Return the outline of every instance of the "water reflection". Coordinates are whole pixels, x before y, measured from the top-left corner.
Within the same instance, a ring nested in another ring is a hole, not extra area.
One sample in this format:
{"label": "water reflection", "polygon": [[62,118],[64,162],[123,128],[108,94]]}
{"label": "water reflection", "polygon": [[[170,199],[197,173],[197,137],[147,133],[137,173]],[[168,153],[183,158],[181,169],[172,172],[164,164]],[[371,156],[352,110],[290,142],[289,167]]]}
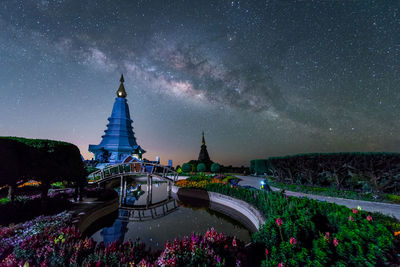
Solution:
{"label": "water reflection", "polygon": [[155,180],[149,176],[135,179],[129,182],[126,180],[123,181],[118,191],[120,197],[119,202],[121,208],[134,208],[132,209],[144,208],[148,209],[149,207],[153,207],[166,201],[172,199],[171,192],[172,186],[172,182],[167,181],[163,181],[159,179]]}
{"label": "water reflection", "polygon": [[194,208],[190,205],[184,204],[177,200],[175,195],[171,193],[171,183],[163,181],[150,181],[145,177],[129,181],[124,181],[124,184],[117,190],[120,194],[120,208],[118,212],[118,217],[111,227],[105,227],[92,235],[95,241],[102,241],[106,244],[117,240],[122,242],[139,238],[153,249],[162,249],[164,243],[168,240],[172,240],[176,237],[181,238],[186,235],[190,235],[192,232],[203,233],[208,229],[213,227],[218,231],[234,236],[246,242],[250,241],[250,231],[240,223],[232,219],[217,212],[209,210],[207,206]]}
{"label": "water reflection", "polygon": [[114,241],[118,241],[123,242],[125,238],[125,235],[128,229],[127,224],[128,226],[128,221],[126,220],[122,220],[118,218],[111,227],[106,227],[102,229],[100,233],[103,238],[103,240],[106,245],[113,242]]}

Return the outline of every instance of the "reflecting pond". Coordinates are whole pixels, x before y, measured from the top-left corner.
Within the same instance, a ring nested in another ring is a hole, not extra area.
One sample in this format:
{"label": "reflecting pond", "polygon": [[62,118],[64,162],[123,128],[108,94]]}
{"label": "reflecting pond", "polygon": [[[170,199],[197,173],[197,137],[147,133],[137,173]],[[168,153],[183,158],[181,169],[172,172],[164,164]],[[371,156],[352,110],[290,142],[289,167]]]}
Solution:
{"label": "reflecting pond", "polygon": [[199,206],[194,206],[185,201],[181,201],[175,194],[171,193],[171,183],[162,181],[149,181],[145,178],[132,180],[122,187],[116,189],[120,196],[120,207],[117,215],[107,223],[105,219],[103,226],[99,225],[91,237],[98,242],[103,241],[107,244],[116,240],[123,241],[139,239],[153,249],[162,249],[166,241],[172,241],[175,237],[180,238],[193,232],[204,233],[213,226],[216,231],[236,237],[245,242],[249,242],[251,233],[243,224],[223,214],[210,209],[207,205]]}

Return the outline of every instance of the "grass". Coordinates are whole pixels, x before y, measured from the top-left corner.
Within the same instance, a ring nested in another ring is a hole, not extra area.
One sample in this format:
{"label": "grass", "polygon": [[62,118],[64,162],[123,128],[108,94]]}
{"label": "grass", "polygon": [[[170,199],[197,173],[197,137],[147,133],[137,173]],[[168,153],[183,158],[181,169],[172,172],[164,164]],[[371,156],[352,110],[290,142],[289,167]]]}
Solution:
{"label": "grass", "polygon": [[349,190],[339,190],[335,188],[329,187],[323,187],[300,185],[294,184],[290,184],[279,182],[269,179],[268,178],[268,182],[271,186],[290,191],[319,195],[326,196],[343,198],[369,201],[390,203],[393,204],[400,204],[400,196],[393,194],[380,194],[357,192]]}

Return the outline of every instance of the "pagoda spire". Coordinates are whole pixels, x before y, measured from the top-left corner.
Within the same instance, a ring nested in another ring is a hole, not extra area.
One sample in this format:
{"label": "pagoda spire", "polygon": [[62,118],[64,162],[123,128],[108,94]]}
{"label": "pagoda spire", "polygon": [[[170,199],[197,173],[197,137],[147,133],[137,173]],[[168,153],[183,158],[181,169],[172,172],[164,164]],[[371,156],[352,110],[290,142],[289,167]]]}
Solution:
{"label": "pagoda spire", "polygon": [[204,130],[202,133],[202,142],[201,149],[199,154],[198,161],[203,163],[207,163],[211,162],[210,158],[208,153],[206,143],[205,145]]}
{"label": "pagoda spire", "polygon": [[120,83],[120,85],[117,91],[117,97],[126,98],[127,94],[124,87],[123,82],[124,84],[124,79],[123,74],[121,74]]}

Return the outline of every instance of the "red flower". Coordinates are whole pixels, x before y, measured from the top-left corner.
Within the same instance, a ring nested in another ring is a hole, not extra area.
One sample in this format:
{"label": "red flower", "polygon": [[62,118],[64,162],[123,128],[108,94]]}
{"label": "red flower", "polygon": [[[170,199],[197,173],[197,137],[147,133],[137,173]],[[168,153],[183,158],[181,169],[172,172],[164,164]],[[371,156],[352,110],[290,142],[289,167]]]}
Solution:
{"label": "red flower", "polygon": [[372,216],[369,215],[365,218],[369,221],[372,221]]}
{"label": "red flower", "polygon": [[276,222],[278,226],[279,228],[282,224],[283,223],[281,218],[277,218],[279,219],[276,219]]}
{"label": "red flower", "polygon": [[358,212],[358,210],[356,209],[351,210],[353,211],[353,214],[357,214]]}
{"label": "red flower", "polygon": [[284,267],[286,266],[282,263],[280,263],[279,262],[278,267]]}
{"label": "red flower", "polygon": [[290,244],[292,245],[296,245],[297,241],[294,237],[291,237],[290,240]]}
{"label": "red flower", "polygon": [[235,247],[237,246],[237,243],[235,238],[233,238],[232,242],[232,246]]}
{"label": "red flower", "polygon": [[333,243],[335,247],[337,247],[339,243],[339,241],[335,238],[334,237]]}
{"label": "red flower", "polygon": [[268,249],[265,249],[265,253],[267,257],[269,253]]}

